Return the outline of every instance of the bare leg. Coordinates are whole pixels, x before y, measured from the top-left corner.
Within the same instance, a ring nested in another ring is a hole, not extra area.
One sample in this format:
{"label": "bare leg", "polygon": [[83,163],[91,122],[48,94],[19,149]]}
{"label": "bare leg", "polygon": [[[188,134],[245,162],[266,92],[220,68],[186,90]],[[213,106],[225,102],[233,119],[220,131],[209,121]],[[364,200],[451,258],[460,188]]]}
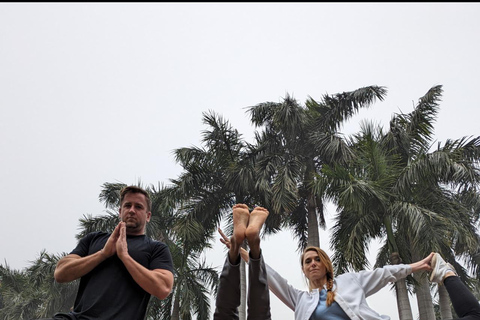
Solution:
{"label": "bare leg", "polygon": [[233,206],[233,222],[234,226],[233,235],[230,241],[229,257],[231,263],[235,263],[237,261],[241,247],[245,238],[246,229],[249,222],[250,215],[248,207],[244,204],[237,204]]}
{"label": "bare leg", "polygon": [[269,213],[268,210],[262,207],[256,207],[251,213],[247,228],[246,227],[245,235],[247,239],[250,249],[250,254],[251,258],[258,259],[260,258],[260,236],[259,234],[264,223]]}

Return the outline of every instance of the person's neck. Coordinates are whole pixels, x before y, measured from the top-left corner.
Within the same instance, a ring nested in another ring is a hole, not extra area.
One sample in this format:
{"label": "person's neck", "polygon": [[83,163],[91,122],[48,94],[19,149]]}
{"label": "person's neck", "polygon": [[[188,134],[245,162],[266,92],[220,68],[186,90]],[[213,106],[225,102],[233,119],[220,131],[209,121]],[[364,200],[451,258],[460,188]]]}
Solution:
{"label": "person's neck", "polygon": [[322,289],[326,283],[326,278],[321,278],[323,279],[314,280],[310,282],[311,284],[311,289]]}
{"label": "person's neck", "polygon": [[145,228],[128,228],[127,226],[126,231],[126,235],[129,236],[137,236],[144,235],[145,233]]}
{"label": "person's neck", "polygon": [[128,236],[138,236],[145,235],[145,232],[143,231],[133,231],[133,230],[129,232],[127,230],[126,235]]}

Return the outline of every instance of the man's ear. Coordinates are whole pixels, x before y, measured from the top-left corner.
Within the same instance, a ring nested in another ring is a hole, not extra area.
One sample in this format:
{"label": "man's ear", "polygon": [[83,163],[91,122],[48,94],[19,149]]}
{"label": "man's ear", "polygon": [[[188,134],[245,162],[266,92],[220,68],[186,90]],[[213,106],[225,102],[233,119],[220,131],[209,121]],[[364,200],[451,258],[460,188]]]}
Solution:
{"label": "man's ear", "polygon": [[121,222],[122,220],[122,211],[121,206],[118,210],[118,217]]}

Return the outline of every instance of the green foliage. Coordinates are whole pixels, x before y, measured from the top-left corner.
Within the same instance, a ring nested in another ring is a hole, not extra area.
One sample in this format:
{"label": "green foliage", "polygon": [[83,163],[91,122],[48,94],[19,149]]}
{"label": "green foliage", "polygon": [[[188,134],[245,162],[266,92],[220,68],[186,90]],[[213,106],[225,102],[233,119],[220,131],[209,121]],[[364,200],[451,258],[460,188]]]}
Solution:
{"label": "green foliage", "polygon": [[37,259],[31,263],[31,266],[21,271],[10,269],[8,265],[0,266],[0,275],[1,279],[0,294],[2,308],[0,308],[0,319],[11,320],[26,320],[50,317],[55,313],[60,311],[67,312],[72,307],[79,282],[75,281],[67,285],[61,285],[55,282],[53,278],[53,274],[57,261],[64,255],[50,255],[43,250]]}
{"label": "green foliage", "polygon": [[303,106],[288,94],[280,103],[267,102],[258,104],[248,109],[252,123],[263,130],[256,134],[256,169],[258,173],[257,185],[265,197],[264,202],[273,215],[280,217],[283,227],[291,228],[299,242],[299,251],[308,245],[320,246],[318,228],[325,228],[325,218],[323,214],[324,201],[328,199],[328,195],[315,189],[316,180],[322,179],[322,169],[326,164],[345,163],[351,159],[352,152],[338,131],[344,123],[362,108],[368,108],[375,100],[383,100],[386,93],[385,87],[369,86],[350,92],[345,92],[332,95],[323,95],[321,100],[317,101],[310,97]]}
{"label": "green foliage", "polygon": [[[372,239],[383,238],[387,250],[382,250],[377,266],[384,265],[390,253],[399,252],[404,262],[412,261],[409,251],[414,250],[424,256],[433,251],[439,251],[447,257],[471,255],[479,246],[474,221],[478,221],[478,182],[479,138],[471,139],[448,140],[443,147],[439,144],[437,150],[430,151],[433,135],[433,123],[438,112],[438,103],[442,92],[441,85],[432,88],[422,97],[412,113],[395,115],[390,122],[390,131],[384,133],[382,128],[367,122],[362,123],[360,132],[352,136],[347,145],[353,156],[345,163],[325,164],[316,184],[317,192],[325,193],[337,206],[339,212],[330,246],[336,248],[334,261],[339,273],[351,268],[357,270],[365,268],[368,262],[365,254]],[[409,243],[409,250],[399,250],[398,241]],[[425,234],[430,235],[425,242]]]}
{"label": "green foliage", "polygon": [[[325,228],[324,203],[331,200],[338,209],[330,245],[335,249],[333,259],[337,273],[369,267],[366,257],[371,241],[379,239],[384,242],[378,253],[375,267],[390,263],[391,257],[399,257],[404,264],[413,261],[416,255],[426,256],[430,251],[438,251],[452,263],[463,280],[473,288],[480,269],[480,246],[477,230],[480,214],[479,171],[480,137],[451,139],[433,148],[433,132],[442,93],[442,86],[434,86],[420,99],[412,112],[395,114],[390,122],[388,131],[367,121],[362,122],[360,132],[346,138],[338,131],[346,121],[362,108],[370,107],[377,100],[383,101],[387,91],[384,87],[371,86],[323,97],[318,102],[309,96],[304,106],[288,95],[280,103],[266,102],[248,108],[251,122],[257,129],[254,144],[246,143],[239,132],[213,110],[203,114],[203,122],[208,128],[202,132],[202,147],[177,148],[173,155],[184,171],[166,187],[137,185],[149,191],[152,201],[152,216],[145,232],[148,236],[167,243],[174,259],[175,281],[173,291],[165,300],[151,299],[147,312],[147,320],[209,319],[211,307],[209,303],[210,293],[216,293],[218,272],[201,261],[201,253],[208,248],[221,221],[231,222],[231,207],[236,203],[244,203],[252,208],[256,205],[265,206],[270,212],[263,232],[274,233],[285,227],[292,229],[301,249],[308,244],[319,245],[318,228]],[[72,307],[79,281],[59,285],[52,279],[56,262],[64,255],[50,255],[43,251],[30,267],[22,271],[12,270],[6,265],[0,267],[0,319],[26,319],[48,317],[59,311],[67,311]],[[83,215],[77,240],[95,230],[112,231],[118,223],[120,190],[127,185],[120,183],[105,183],[98,197],[108,211],[104,216]],[[415,281],[409,276],[411,293]]]}

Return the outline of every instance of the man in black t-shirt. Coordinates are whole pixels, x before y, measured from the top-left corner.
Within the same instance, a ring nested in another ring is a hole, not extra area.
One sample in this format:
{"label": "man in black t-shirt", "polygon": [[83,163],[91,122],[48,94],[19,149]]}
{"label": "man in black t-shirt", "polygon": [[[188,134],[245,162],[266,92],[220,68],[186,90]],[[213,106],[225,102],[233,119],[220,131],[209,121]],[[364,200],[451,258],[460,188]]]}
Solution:
{"label": "man in black t-shirt", "polygon": [[59,260],[54,275],[56,281],[60,283],[73,281],[80,278],[80,283],[73,310],[67,314],[61,313],[55,315],[53,319],[96,320],[141,320],[145,318],[146,310],[151,294],[163,301],[170,293],[173,286],[173,264],[170,252],[165,243],[148,238],[145,234],[145,228],[151,217],[151,201],[147,192],[140,188],[133,186],[128,186],[121,191],[119,216],[121,221],[112,233],[96,232],[91,233],[80,240],[77,246],[71,253]]}

